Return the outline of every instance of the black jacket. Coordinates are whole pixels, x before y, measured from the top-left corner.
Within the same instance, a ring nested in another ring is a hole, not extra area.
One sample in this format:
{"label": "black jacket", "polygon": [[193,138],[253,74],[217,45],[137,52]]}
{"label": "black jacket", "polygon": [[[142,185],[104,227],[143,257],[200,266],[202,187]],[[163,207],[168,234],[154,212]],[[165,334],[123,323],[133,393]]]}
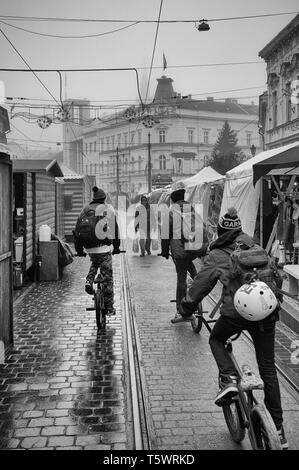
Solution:
{"label": "black jacket", "polygon": [[[111,224],[114,228],[115,238],[111,239],[98,240],[98,244],[95,246],[109,245],[113,244],[113,250],[118,251],[120,246],[119,229],[114,211],[112,207],[107,205],[111,211],[109,215],[111,218]],[[92,200],[89,205],[85,206],[81,212],[77,220],[77,224],[82,215],[90,209],[96,210],[96,207],[100,204],[105,204],[96,200]],[[75,250],[76,250],[78,254],[82,254],[84,247],[82,243],[75,235],[75,231],[73,231],[74,239]]]}
{"label": "black jacket", "polygon": [[[199,271],[187,293],[186,298],[181,302],[182,313],[189,314],[195,310],[199,302],[212,291],[218,280],[222,283],[223,287],[222,294],[222,305],[219,314],[230,317],[240,317],[234,306],[233,300],[233,296],[231,292],[231,282],[229,267],[229,263],[230,255],[228,251],[224,251],[224,248],[229,248],[233,250],[236,242],[250,247],[255,244],[252,238],[239,229],[235,230],[227,231],[211,244],[209,254],[206,258],[202,269]],[[282,284],[282,280],[277,270],[278,278],[278,284]]]}

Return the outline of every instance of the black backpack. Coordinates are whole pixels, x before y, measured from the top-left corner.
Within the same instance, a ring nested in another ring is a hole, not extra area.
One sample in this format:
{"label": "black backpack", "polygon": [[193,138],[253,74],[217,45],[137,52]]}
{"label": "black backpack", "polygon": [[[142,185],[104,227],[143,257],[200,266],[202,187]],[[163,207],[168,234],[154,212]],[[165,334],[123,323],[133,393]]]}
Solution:
{"label": "black backpack", "polygon": [[266,250],[260,246],[256,244],[252,246],[242,245],[237,243],[234,250],[225,249],[230,253],[230,261],[229,265],[230,269],[231,289],[232,294],[234,294],[238,288],[255,280],[259,280],[265,282],[271,289],[278,299],[281,301],[282,297],[279,290],[282,285],[282,279],[276,267],[275,262],[268,254]]}
{"label": "black backpack", "polygon": [[80,215],[77,221],[74,233],[76,239],[81,243],[84,248],[91,248],[105,244],[111,244],[110,233],[111,232],[108,226],[107,219],[107,211],[105,210],[102,211],[101,215],[96,215],[96,206],[94,210],[91,206],[88,206]]}

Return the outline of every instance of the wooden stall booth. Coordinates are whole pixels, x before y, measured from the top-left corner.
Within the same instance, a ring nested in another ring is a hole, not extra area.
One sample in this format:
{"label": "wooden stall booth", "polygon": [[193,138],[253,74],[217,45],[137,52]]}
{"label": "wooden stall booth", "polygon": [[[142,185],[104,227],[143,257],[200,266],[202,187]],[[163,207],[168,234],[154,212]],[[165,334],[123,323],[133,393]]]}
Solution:
{"label": "wooden stall booth", "polygon": [[[0,338],[1,346],[0,356],[4,355],[4,348],[13,343],[13,326],[12,277],[12,255],[13,251],[12,240],[12,165],[10,157],[7,153],[2,152],[0,147]],[[2,363],[4,358],[0,358]]]}
{"label": "wooden stall booth", "polygon": [[95,184],[95,177],[91,176],[77,174],[75,171],[62,164],[61,167],[63,173],[64,185],[64,235],[67,242],[73,242],[73,236],[72,232],[75,227],[77,219],[83,207],[91,201],[92,195],[92,188]]}
{"label": "wooden stall booth", "polygon": [[62,204],[62,200],[60,192],[60,186],[57,191],[57,182],[55,179],[63,176],[62,172],[59,165],[56,160],[20,160],[13,160],[13,235],[15,241],[19,240],[23,240],[23,253],[21,262],[23,274],[31,278],[36,276],[36,258],[38,251],[37,247],[39,227],[45,224],[49,225],[53,233],[55,233],[58,221],[56,215],[58,210],[57,207]]}

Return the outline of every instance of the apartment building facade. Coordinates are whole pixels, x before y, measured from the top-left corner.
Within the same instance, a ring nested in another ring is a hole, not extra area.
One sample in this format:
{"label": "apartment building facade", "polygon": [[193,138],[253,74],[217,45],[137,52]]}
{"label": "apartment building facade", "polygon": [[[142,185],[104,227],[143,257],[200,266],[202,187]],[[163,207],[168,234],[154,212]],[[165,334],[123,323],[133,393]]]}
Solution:
{"label": "apartment building facade", "polygon": [[[82,174],[96,175],[97,184],[110,193],[116,191],[117,179],[119,183],[119,190],[126,192],[133,196],[148,188],[148,171],[149,153],[151,164],[152,186],[155,187],[161,180],[165,184],[194,174],[207,164],[220,131],[226,119],[237,134],[239,147],[246,158],[251,158],[253,145],[257,152],[262,148],[257,124],[258,118],[258,107],[253,104],[241,104],[232,98],[217,102],[212,96],[202,100],[193,99],[191,95],[182,96],[174,91],[171,78],[162,75],[158,82],[153,102],[144,109],[139,106],[101,118],[92,119],[87,114],[88,104],[71,100],[70,112],[84,117],[79,126],[72,115],[73,121],[64,123],[64,136],[63,141],[67,143],[64,150],[64,161],[67,166]],[[147,127],[149,116],[151,120],[151,127]]]}

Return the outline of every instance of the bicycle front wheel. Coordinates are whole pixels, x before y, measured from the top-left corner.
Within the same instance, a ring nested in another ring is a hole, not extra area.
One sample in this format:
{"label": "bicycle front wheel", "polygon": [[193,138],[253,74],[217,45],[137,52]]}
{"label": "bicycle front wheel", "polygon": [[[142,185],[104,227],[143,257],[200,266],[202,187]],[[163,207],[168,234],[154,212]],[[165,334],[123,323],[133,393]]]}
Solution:
{"label": "bicycle front wheel", "polygon": [[241,407],[238,399],[226,405],[223,405],[222,408],[225,420],[231,436],[234,442],[239,443],[244,439],[245,435],[245,430],[244,421],[242,415]]}
{"label": "bicycle front wheel", "polygon": [[96,318],[96,322],[98,330],[102,329],[105,323],[105,322],[104,299],[103,294],[100,288],[99,287],[95,294],[95,304]]}
{"label": "bicycle front wheel", "polygon": [[279,436],[274,423],[271,416],[265,407],[261,404],[257,404],[252,408],[251,413],[251,418],[256,444],[256,450],[282,450]]}
{"label": "bicycle front wheel", "polygon": [[195,333],[199,333],[201,331],[203,323],[202,319],[203,313],[202,305],[201,302],[198,305],[197,312],[193,314],[193,319],[191,320],[191,324],[192,328]]}

